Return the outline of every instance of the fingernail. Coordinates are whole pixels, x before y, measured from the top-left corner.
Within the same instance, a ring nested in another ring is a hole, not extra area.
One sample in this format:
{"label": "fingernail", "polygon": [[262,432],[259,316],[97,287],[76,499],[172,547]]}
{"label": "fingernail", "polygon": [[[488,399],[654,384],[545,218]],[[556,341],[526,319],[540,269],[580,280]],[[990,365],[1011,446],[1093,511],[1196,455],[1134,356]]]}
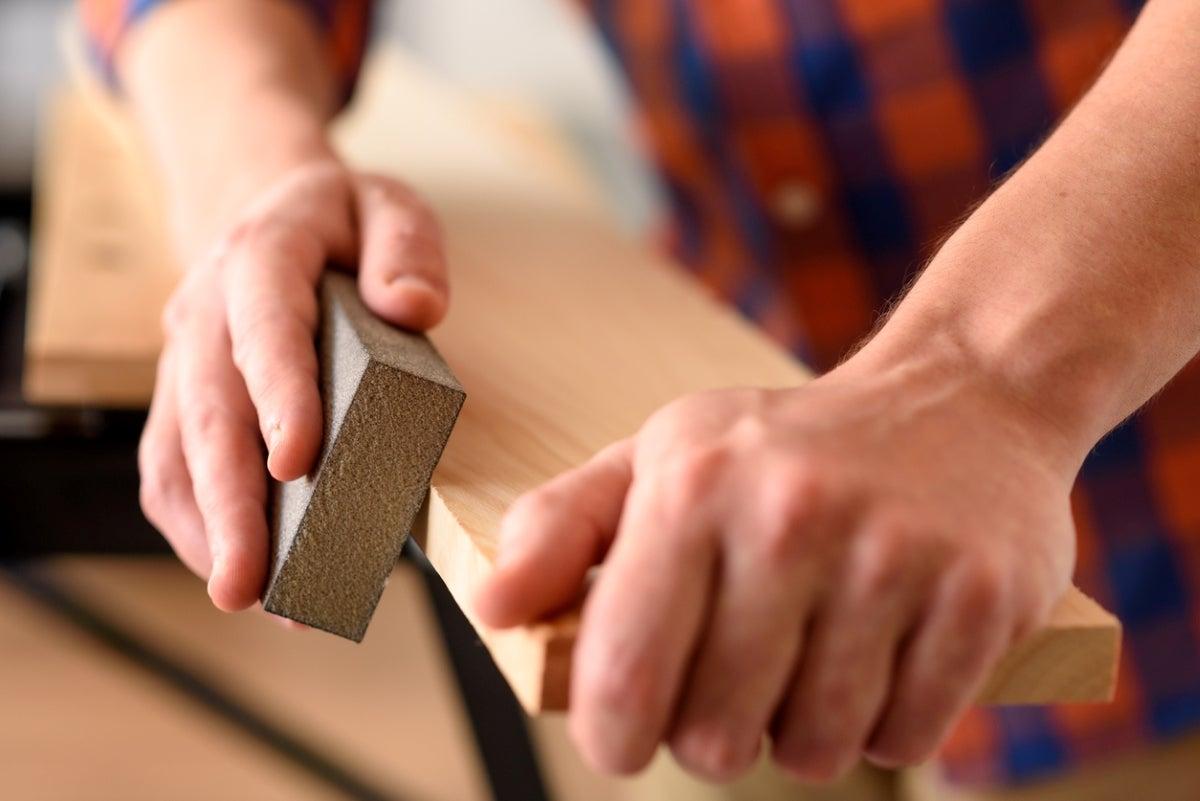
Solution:
{"label": "fingernail", "polygon": [[386,282],[387,286],[394,288],[406,288],[423,291],[434,292],[439,291],[430,281],[421,276],[407,273],[401,273],[389,277]]}

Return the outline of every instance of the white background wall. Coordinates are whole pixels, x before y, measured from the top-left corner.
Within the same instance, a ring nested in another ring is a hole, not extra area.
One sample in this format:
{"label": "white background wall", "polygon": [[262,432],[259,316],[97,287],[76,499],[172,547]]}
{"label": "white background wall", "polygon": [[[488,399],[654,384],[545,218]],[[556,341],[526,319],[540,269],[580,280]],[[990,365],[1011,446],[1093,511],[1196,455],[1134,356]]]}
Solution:
{"label": "white background wall", "polygon": [[[646,226],[660,207],[659,193],[647,173],[634,142],[625,98],[613,64],[585,16],[568,0],[384,0],[378,35],[399,40],[404,46],[448,77],[474,90],[537,105],[562,127],[611,199],[619,219],[633,230]],[[0,188],[25,186],[30,181],[36,128],[46,91],[61,78],[58,25],[71,0],[0,0]]]}
{"label": "white background wall", "polygon": [[533,103],[546,110],[566,132],[610,196],[620,219],[632,228],[643,227],[659,206],[658,194],[641,161],[631,133],[626,99],[607,52],[587,19],[570,0],[388,0],[378,35],[394,37],[444,74],[474,89]]}
{"label": "white background wall", "polygon": [[28,184],[31,173],[36,120],[40,119],[41,101],[48,87],[53,85],[60,75],[56,27],[61,12],[69,4],[68,0],[0,0],[0,188],[14,188]]}

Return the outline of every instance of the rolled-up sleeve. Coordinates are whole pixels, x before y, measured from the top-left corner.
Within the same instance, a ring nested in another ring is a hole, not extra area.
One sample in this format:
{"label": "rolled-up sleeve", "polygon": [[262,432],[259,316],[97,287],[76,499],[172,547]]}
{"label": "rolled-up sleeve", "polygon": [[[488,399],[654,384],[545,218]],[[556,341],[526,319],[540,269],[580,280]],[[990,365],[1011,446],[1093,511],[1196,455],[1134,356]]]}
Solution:
{"label": "rolled-up sleeve", "polygon": [[[353,90],[370,33],[373,0],[289,0],[306,9],[317,24],[327,58],[341,85],[343,98],[348,98]],[[116,85],[114,59],[123,39],[150,11],[173,0],[80,0],[81,20],[89,51],[94,62],[110,85]]]}

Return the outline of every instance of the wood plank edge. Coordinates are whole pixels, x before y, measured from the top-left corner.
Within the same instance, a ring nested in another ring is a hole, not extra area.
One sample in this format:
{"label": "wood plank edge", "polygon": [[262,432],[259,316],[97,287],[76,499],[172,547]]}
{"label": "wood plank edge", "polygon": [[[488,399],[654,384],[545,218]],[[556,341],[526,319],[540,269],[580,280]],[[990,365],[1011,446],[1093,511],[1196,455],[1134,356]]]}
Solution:
{"label": "wood plank edge", "polygon": [[88,404],[125,409],[147,409],[153,390],[157,353],[142,359],[97,359],[80,362],[77,354],[62,356],[40,351],[27,351],[22,380],[22,398],[31,405],[63,406],[79,406],[81,398],[87,398]]}

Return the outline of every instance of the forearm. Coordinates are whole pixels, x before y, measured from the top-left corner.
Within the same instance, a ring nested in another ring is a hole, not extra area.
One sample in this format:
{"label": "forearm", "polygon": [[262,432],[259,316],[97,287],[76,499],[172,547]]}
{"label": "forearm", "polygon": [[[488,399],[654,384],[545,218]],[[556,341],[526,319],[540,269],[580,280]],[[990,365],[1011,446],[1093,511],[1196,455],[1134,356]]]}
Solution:
{"label": "forearm", "polygon": [[125,40],[117,59],[119,77],[163,173],[185,255],[192,256],[261,186],[292,166],[329,155],[324,127],[337,106],[337,81],[323,53],[316,26],[306,11],[288,0],[182,0],[157,9]]}
{"label": "forearm", "polygon": [[865,361],[891,360],[930,347],[981,369],[1058,429],[1078,459],[1108,430],[1152,396],[1200,349],[1200,83],[1200,6],[1186,0],[1154,0],[1098,83],[1041,149],[966,221],[939,253],[878,336],[862,352]]}

